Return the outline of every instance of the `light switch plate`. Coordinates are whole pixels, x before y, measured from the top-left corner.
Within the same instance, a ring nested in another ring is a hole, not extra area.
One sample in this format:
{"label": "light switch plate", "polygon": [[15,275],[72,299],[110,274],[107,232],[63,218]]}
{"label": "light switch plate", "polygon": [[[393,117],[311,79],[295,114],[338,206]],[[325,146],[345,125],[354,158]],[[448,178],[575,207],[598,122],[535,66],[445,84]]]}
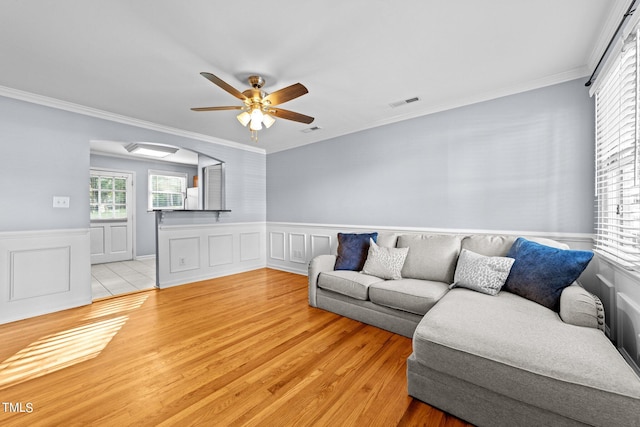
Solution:
{"label": "light switch plate", "polygon": [[53,199],[53,207],[56,208],[69,208],[70,204],[70,197],[66,196],[54,196]]}

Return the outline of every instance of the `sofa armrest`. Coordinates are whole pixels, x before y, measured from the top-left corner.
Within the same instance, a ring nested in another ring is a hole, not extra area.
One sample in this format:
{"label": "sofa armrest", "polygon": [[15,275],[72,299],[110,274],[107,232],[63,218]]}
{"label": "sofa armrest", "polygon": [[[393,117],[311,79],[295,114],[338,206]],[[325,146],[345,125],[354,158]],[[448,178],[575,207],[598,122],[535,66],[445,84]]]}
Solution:
{"label": "sofa armrest", "polygon": [[598,297],[590,293],[579,285],[575,283],[564,289],[561,295],[560,304],[560,317],[566,323],[575,325],[595,328],[604,331],[605,325],[605,317],[603,305]]}
{"label": "sofa armrest", "polygon": [[308,266],[308,290],[309,306],[317,307],[316,299],[317,281],[319,274],[326,271],[333,271],[337,257],[336,255],[319,255],[311,260]]}

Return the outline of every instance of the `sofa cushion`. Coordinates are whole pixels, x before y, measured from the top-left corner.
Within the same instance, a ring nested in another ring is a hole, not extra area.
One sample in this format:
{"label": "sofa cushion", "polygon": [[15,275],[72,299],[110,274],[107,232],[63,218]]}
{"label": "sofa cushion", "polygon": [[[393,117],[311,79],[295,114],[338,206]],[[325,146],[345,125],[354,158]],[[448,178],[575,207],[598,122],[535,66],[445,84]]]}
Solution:
{"label": "sofa cushion", "polygon": [[366,259],[369,246],[370,239],[377,240],[377,232],[372,233],[362,233],[358,234],[350,233],[338,233],[337,237],[338,239],[337,259],[334,268],[336,270],[344,270],[361,271]]}
{"label": "sofa cushion", "polygon": [[372,284],[369,288],[369,299],[374,303],[388,307],[420,315],[424,315],[428,311],[447,293],[449,289],[447,283],[433,281],[413,279],[395,280],[383,281]]}
{"label": "sofa cushion", "polygon": [[465,288],[491,295],[496,295],[500,290],[504,284],[509,274],[511,268],[515,260],[513,258],[494,256],[487,256],[481,255],[467,249],[462,249],[457,264],[454,276],[454,282],[450,288],[459,287]]}
{"label": "sofa cushion", "polygon": [[379,247],[371,238],[368,254],[362,272],[366,274],[378,277],[384,279],[400,279],[403,265],[409,248],[401,248]]}
{"label": "sofa cushion", "polygon": [[465,236],[462,240],[461,245],[461,249],[467,249],[476,253],[487,256],[496,256],[505,257],[511,247],[516,239],[516,236],[495,235],[483,235],[480,234],[476,235]]}
{"label": "sofa cushion", "polygon": [[593,252],[589,251],[568,250],[555,248],[530,241],[520,237],[514,243],[507,256],[516,259],[503,289],[529,299],[557,312],[559,311],[560,297],[563,289],[569,286],[577,279],[587,266],[593,256]]}
{"label": "sofa cushion", "polygon": [[354,271],[346,270],[335,270],[337,271],[323,272],[319,274],[318,281],[318,287],[348,296],[356,299],[365,300],[369,299],[369,288],[372,284],[383,281],[383,279]]}
{"label": "sofa cushion", "polygon": [[464,289],[452,289],[425,316],[416,329],[413,341],[414,356],[420,364],[483,388],[590,425],[637,425],[640,406],[640,380],[632,369],[600,330],[575,326],[562,322],[556,313],[538,304],[510,293],[502,292],[494,297]]}
{"label": "sofa cushion", "polygon": [[410,248],[402,270],[402,277],[407,278],[428,280],[448,283],[452,283],[456,262],[460,249],[461,237],[454,235],[413,235],[399,235],[397,247]]}
{"label": "sofa cushion", "polygon": [[398,234],[391,232],[379,232],[377,237],[376,244],[381,247],[395,248],[397,245]]}

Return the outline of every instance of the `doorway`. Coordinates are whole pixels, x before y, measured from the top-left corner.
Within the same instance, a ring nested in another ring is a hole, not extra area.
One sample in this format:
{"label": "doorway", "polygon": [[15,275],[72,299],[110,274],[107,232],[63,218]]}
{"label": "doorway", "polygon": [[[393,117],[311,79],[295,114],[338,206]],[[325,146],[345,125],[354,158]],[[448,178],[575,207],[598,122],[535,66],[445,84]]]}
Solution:
{"label": "doorway", "polygon": [[133,200],[133,173],[108,170],[90,169],[90,228],[91,264],[97,264],[133,260],[134,205]]}

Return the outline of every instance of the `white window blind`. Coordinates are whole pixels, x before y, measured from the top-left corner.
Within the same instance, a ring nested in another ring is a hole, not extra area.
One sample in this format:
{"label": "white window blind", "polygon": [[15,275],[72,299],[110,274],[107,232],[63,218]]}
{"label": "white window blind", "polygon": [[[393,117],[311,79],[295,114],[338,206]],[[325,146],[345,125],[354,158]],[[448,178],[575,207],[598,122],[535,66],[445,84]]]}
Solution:
{"label": "white window blind", "polygon": [[165,171],[160,171],[148,170],[148,210],[158,210],[165,209],[169,210],[180,209],[184,209],[184,204],[186,195],[187,179],[187,174]]}
{"label": "white window blind", "polygon": [[640,197],[638,169],[638,108],[638,35],[636,30],[629,38],[613,64],[602,78],[602,82],[596,94],[596,251],[613,259],[627,268],[640,270]]}
{"label": "white window blind", "polygon": [[222,210],[226,209],[225,204],[225,167],[224,163],[212,165],[203,168],[204,176],[204,209],[211,210]]}

